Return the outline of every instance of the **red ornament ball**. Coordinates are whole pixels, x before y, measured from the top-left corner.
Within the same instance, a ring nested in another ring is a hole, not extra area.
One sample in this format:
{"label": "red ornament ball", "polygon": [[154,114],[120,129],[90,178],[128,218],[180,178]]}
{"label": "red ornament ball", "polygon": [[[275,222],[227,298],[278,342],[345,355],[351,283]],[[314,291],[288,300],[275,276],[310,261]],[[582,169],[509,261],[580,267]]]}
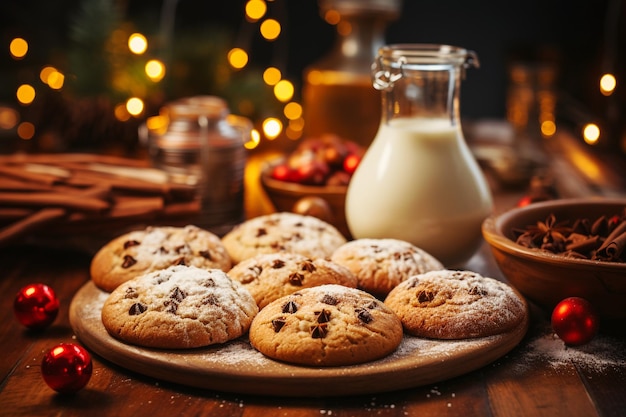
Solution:
{"label": "red ornament ball", "polygon": [[599,318],[594,308],[590,302],[580,297],[568,297],[557,304],[552,313],[551,320],[552,327],[556,334],[568,345],[580,345],[585,344],[592,340],[598,332],[599,326]]}
{"label": "red ornament ball", "polygon": [[48,286],[44,284],[36,283],[25,286],[19,290],[14,301],[14,313],[20,323],[29,328],[39,330],[49,326],[55,319],[58,313],[59,307],[59,301],[54,291]]}
{"label": "red ornament ball", "polygon": [[84,387],[88,382],[92,374],[92,361],[88,352],[81,346],[69,343],[61,343],[48,351],[42,360],[41,371],[44,380],[50,388],[60,393],[75,393]]}

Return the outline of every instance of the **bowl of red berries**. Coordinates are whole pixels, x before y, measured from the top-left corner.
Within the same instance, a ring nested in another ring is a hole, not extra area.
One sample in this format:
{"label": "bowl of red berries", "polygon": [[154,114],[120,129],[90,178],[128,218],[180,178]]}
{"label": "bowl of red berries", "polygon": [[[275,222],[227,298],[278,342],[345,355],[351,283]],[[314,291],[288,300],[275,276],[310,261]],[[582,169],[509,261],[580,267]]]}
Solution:
{"label": "bowl of red berries", "polygon": [[354,142],[330,134],[317,137],[304,138],[291,153],[283,157],[267,162],[261,173],[261,185],[277,211],[287,211],[315,216],[333,225],[349,239],[350,234],[345,217],[345,200],[348,184],[364,153],[364,149]]}
{"label": "bowl of red berries", "polygon": [[624,322],[626,317],[626,198],[580,198],[557,199],[534,203],[512,209],[486,219],[482,226],[483,235],[491,250],[500,269],[509,282],[530,300],[551,311],[563,300],[570,297],[580,297],[591,303],[603,319]]}

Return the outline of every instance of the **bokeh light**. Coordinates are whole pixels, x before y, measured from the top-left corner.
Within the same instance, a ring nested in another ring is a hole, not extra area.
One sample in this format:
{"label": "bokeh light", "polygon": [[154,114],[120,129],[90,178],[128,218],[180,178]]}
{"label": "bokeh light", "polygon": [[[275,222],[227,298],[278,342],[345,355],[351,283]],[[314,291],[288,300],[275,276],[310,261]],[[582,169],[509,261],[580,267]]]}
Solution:
{"label": "bokeh light", "polygon": [[275,139],[279,136],[282,131],[283,126],[281,121],[276,118],[271,117],[264,120],[262,124],[263,132],[266,137],[271,140]]}
{"label": "bokeh light", "polygon": [[302,115],[303,111],[302,107],[299,103],[293,102],[288,102],[290,103],[286,104],[283,110],[285,117],[290,120],[294,120],[300,118]]}
{"label": "bokeh light", "polygon": [[28,44],[26,40],[22,38],[14,38],[10,43],[9,49],[11,56],[15,59],[21,59],[25,57],[28,51]]}
{"label": "bokeh light", "polygon": [[583,137],[584,141],[588,144],[593,145],[597,143],[600,137],[600,128],[595,123],[589,123],[583,127]]}
{"label": "bokeh light", "polygon": [[276,84],[280,81],[282,76],[281,72],[278,68],[272,67],[268,67],[263,73],[263,79],[266,84],[272,86]]}
{"label": "bokeh light", "polygon": [[147,61],[145,67],[145,71],[150,80],[157,82],[161,81],[165,75],[165,65],[161,61],[154,59]]}
{"label": "bokeh light", "polygon": [[264,16],[267,10],[267,6],[264,0],[250,0],[246,3],[245,10],[246,18],[251,21],[256,21]]}
{"label": "bokeh light", "polygon": [[274,87],[274,93],[277,99],[282,102],[286,102],[292,99],[295,91],[293,84],[287,80],[280,80]]}
{"label": "bokeh light", "polygon": [[18,125],[17,132],[18,135],[21,139],[28,140],[33,138],[35,133],[35,127],[32,123],[28,122],[23,122]]}
{"label": "bokeh light", "polygon": [[148,44],[147,40],[145,36],[139,33],[134,33],[129,36],[128,41],[128,46],[130,51],[135,54],[140,55],[144,53],[147,50]]}
{"label": "bokeh light", "polygon": [[250,134],[250,140],[249,140],[243,144],[246,149],[254,149],[259,145],[261,138],[261,136],[258,130],[254,129],[253,128]]}
{"label": "bokeh light", "polygon": [[229,51],[227,56],[229,64],[236,69],[242,69],[247,65],[248,61],[248,55],[243,49],[239,48],[234,48]]}
{"label": "bokeh light", "polygon": [[616,87],[617,83],[615,76],[612,74],[607,73],[602,76],[600,80],[600,89],[601,93],[605,96],[610,96],[614,91]]}
{"label": "bokeh light", "polygon": [[263,21],[260,27],[260,32],[264,39],[271,41],[275,40],[280,34],[281,30],[281,26],[279,22],[274,19],[267,19]]}
{"label": "bokeh light", "polygon": [[144,105],[143,101],[139,98],[138,97],[134,97],[129,99],[128,99],[126,103],[126,109],[130,115],[134,116],[138,116],[142,113],[144,109]]}
{"label": "bokeh light", "polygon": [[15,109],[8,107],[0,106],[0,129],[9,130],[14,128],[18,123],[20,119],[20,115]]}
{"label": "bokeh light", "polygon": [[34,101],[36,94],[35,89],[31,85],[27,84],[23,84],[18,87],[16,92],[16,96],[18,100],[21,104],[26,105],[30,104]]}

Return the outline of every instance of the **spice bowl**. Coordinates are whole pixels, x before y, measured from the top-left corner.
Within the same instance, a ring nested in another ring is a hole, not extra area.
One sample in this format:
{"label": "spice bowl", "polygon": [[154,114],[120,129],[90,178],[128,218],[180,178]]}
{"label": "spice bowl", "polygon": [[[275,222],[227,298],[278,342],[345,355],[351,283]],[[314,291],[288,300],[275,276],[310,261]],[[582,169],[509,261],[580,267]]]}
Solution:
{"label": "spice bowl", "polygon": [[[576,198],[551,200],[512,209],[501,214],[491,216],[484,221],[482,227],[483,236],[490,247],[498,266],[508,281],[527,298],[550,312],[562,300],[571,296],[578,296],[589,300],[603,319],[620,322],[626,320],[626,261],[622,260],[599,260],[590,255],[584,258],[573,251],[567,253],[528,246],[528,233],[541,239],[552,233],[546,240],[549,248],[552,236],[558,240],[567,235],[583,223],[588,227],[596,226],[594,231],[598,231],[604,220],[611,219],[613,227],[619,223],[618,216],[623,221],[626,210],[626,198]],[[594,240],[591,233],[584,238],[584,233],[579,233],[579,241]],[[527,235],[521,240],[517,240],[522,231],[527,231]],[[594,250],[585,253],[598,253]],[[603,237],[599,241],[609,240]],[[557,247],[563,242],[556,242]]]}

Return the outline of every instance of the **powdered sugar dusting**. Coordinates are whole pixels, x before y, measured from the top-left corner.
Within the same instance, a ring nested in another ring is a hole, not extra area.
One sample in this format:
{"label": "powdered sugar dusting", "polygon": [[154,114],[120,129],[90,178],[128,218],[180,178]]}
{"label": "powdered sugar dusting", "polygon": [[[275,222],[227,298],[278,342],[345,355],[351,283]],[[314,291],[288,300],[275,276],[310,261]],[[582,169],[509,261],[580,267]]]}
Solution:
{"label": "powdered sugar dusting", "polygon": [[599,335],[586,344],[579,346],[567,346],[555,333],[548,333],[530,341],[524,348],[523,353],[524,362],[518,365],[519,368],[532,367],[536,362],[545,361],[553,368],[558,370],[574,366],[581,367],[591,371],[601,372],[613,367],[622,366],[626,361],[626,343],[622,340],[604,335]]}
{"label": "powdered sugar dusting", "polygon": [[222,238],[222,242],[226,247],[233,258],[238,262],[261,253],[272,253],[279,251],[299,253],[312,258],[329,257],[335,249],[346,242],[345,237],[331,224],[312,216],[304,215],[288,212],[279,212],[253,218],[239,225]]}

